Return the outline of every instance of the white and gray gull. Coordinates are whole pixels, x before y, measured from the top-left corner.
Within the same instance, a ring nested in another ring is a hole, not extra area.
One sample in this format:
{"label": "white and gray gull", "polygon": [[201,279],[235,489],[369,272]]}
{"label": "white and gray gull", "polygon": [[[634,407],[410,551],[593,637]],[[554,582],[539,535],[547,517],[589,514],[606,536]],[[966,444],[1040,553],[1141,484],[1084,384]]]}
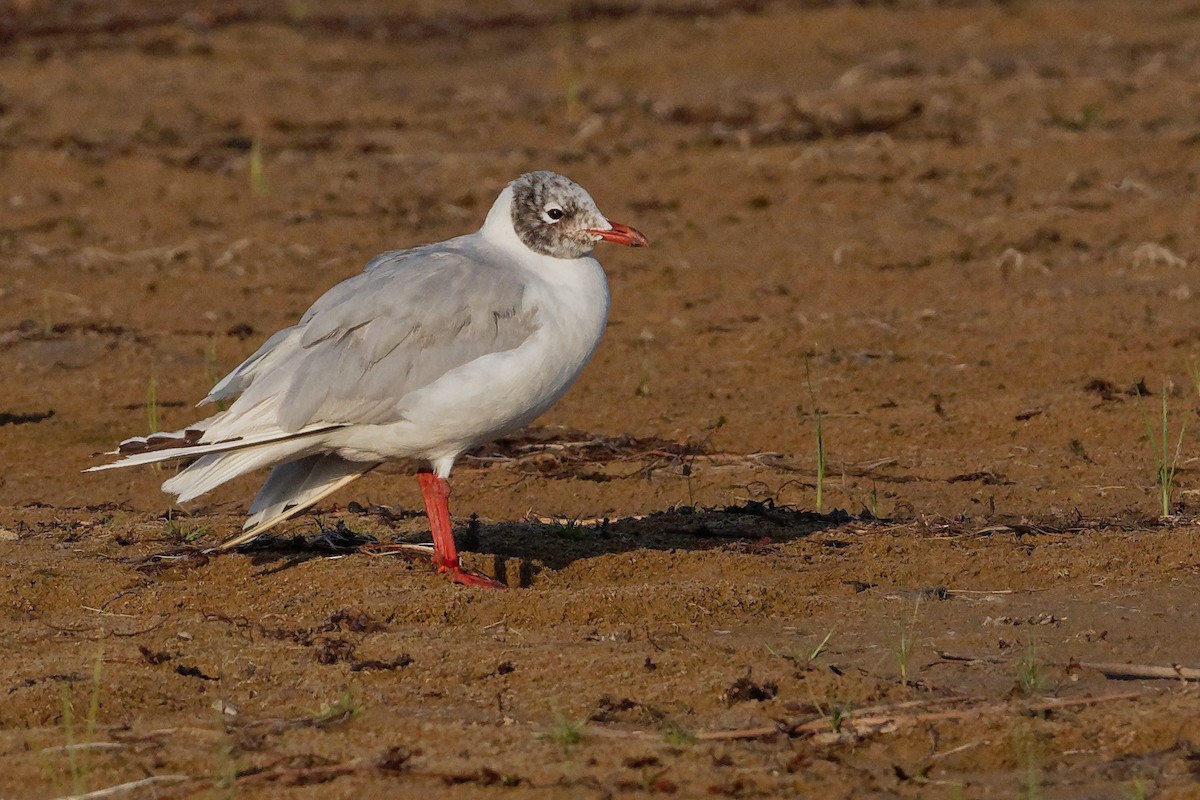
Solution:
{"label": "white and gray gull", "polygon": [[459,584],[500,588],[504,585],[461,568],[454,542],[448,506],[450,472],[457,458],[473,446],[519,430],[547,410],[575,380],[597,346],[606,325],[609,297],[604,271],[591,252],[600,240],[639,248],[649,244],[640,231],[605,219],[586,190],[559,174],[541,170],[520,176],[501,191],[479,231],[443,242],[377,255],[363,272],[336,285],[317,300],[296,325],[277,332],[210,391],[200,404],[230,402],[229,408],[179,431],[125,439],[113,453],[124,458],[88,471],[174,460],[191,461],[161,487],[184,503],[252,469],[273,468],[251,505],[243,532],[220,545],[223,549],[244,544],[388,460],[415,459],[432,534],[434,567]]}

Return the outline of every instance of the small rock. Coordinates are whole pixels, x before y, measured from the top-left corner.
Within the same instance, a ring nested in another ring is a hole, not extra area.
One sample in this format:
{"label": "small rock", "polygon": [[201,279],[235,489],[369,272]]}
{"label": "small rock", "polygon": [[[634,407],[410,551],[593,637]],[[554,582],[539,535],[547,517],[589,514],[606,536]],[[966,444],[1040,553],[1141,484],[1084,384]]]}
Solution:
{"label": "small rock", "polygon": [[229,717],[233,717],[237,716],[239,712],[239,708],[235,705],[223,699],[217,699],[210,705],[213,709]]}

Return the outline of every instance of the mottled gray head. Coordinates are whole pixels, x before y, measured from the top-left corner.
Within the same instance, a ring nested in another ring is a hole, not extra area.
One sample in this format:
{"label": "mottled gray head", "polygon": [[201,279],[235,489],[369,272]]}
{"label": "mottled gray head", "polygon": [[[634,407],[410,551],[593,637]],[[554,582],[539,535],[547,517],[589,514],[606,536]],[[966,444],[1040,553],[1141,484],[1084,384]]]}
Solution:
{"label": "mottled gray head", "polygon": [[540,254],[567,259],[578,258],[590,252],[598,241],[606,240],[631,246],[646,246],[645,237],[628,227],[610,222],[600,212],[589,194],[580,186],[563,176],[549,171],[538,171],[522,175],[512,182],[512,222],[518,237],[530,249]]}

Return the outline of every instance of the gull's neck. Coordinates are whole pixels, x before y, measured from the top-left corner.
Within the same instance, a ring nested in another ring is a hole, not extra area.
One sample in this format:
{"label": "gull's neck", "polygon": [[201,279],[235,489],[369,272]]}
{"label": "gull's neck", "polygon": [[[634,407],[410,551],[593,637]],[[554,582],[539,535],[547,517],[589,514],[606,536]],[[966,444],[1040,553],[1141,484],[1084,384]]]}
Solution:
{"label": "gull's neck", "polygon": [[511,253],[523,261],[536,254],[525,245],[517,236],[512,217],[513,190],[511,185],[505,187],[491,207],[479,232],[480,236],[488,243]]}
{"label": "gull's neck", "polygon": [[[476,234],[485,245],[497,249],[510,257],[522,269],[537,275],[551,285],[572,285],[582,282],[590,287],[586,292],[604,294],[603,305],[607,308],[607,292],[602,269],[590,252],[576,259],[562,259],[538,253],[527,246],[517,235],[512,217],[513,190],[509,185],[500,194],[489,211],[481,228]],[[599,291],[592,284],[600,285]]]}

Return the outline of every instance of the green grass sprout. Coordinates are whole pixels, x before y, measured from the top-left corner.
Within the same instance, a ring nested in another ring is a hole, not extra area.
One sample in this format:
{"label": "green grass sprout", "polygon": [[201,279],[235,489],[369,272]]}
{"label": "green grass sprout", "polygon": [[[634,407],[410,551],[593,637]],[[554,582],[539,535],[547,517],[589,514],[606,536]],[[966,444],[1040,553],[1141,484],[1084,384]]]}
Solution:
{"label": "green grass sprout", "polygon": [[1170,437],[1168,411],[1168,387],[1164,380],[1161,396],[1161,435],[1156,434],[1145,401],[1140,383],[1137,388],[1139,406],[1156,464],[1156,477],[1159,490],[1161,517],[1172,517],[1172,499],[1175,477],[1179,462],[1186,422],[1181,423],[1173,454],[1170,449]]}
{"label": "green grass sprout", "polygon": [[817,405],[815,394],[812,384],[809,358],[805,357],[805,370],[806,382],[815,417],[816,439],[816,492],[815,507],[818,514],[823,513],[824,483],[826,471],[826,454],[823,433],[823,415]]}

